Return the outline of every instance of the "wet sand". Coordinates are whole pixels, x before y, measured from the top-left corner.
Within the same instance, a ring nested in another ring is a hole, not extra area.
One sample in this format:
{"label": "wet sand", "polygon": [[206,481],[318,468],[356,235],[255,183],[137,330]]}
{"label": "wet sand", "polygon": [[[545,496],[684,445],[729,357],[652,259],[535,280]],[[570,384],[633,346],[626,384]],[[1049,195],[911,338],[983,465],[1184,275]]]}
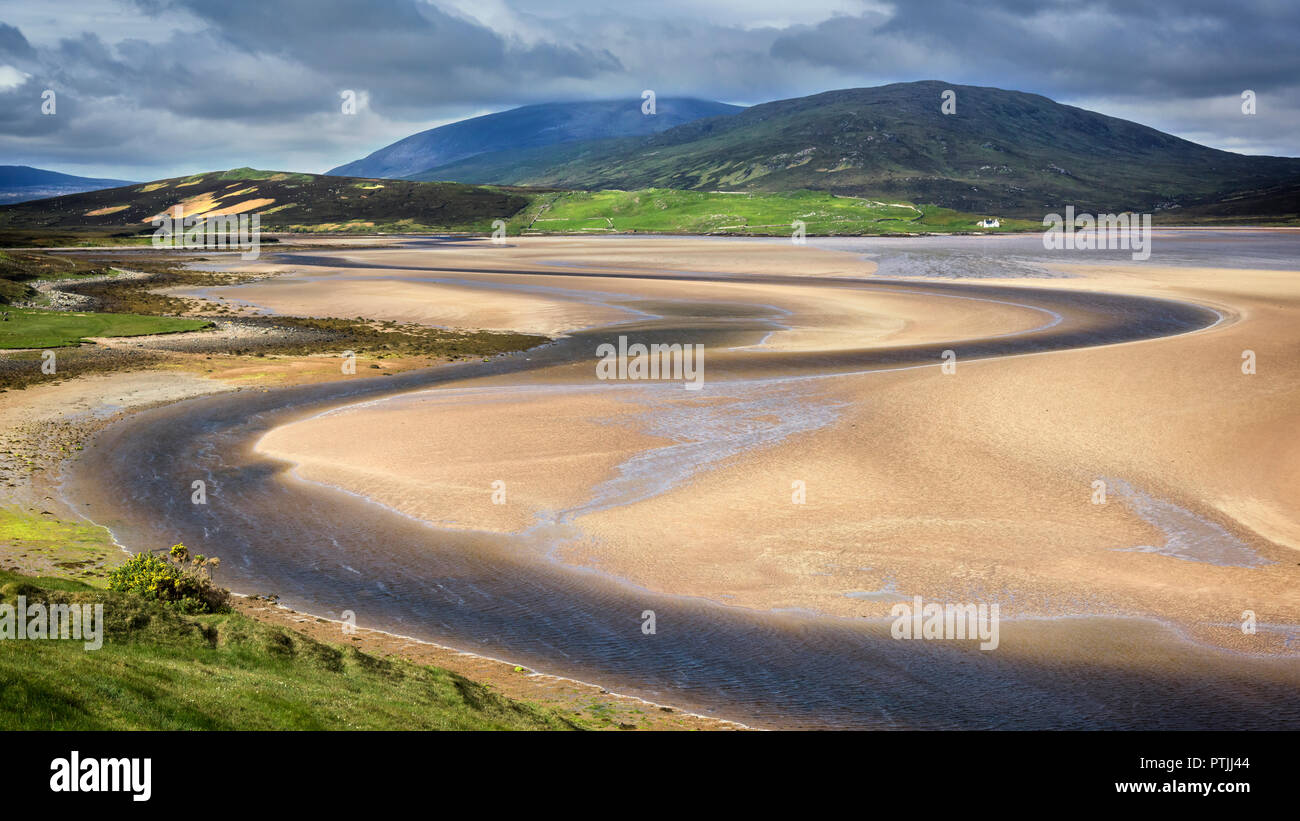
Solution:
{"label": "wet sand", "polygon": [[[229,271],[262,275],[291,269],[293,260],[312,259],[312,267],[234,287],[191,292],[176,290],[176,295],[219,295],[277,313],[313,316],[356,316],[457,328],[520,331],[557,335],[585,328],[651,319],[665,303],[708,305],[710,315],[737,318],[766,317],[772,321],[771,334],[759,344],[770,350],[842,350],[864,345],[898,345],[947,340],[1028,329],[1042,324],[1046,315],[1031,308],[970,300],[944,305],[942,311],[905,293],[853,293],[837,287],[819,287],[815,279],[871,276],[876,266],[847,254],[785,245],[754,245],[742,252],[735,244],[708,240],[651,238],[615,242],[566,239],[524,239],[507,246],[461,243],[429,249],[378,249],[272,259],[228,266]],[[793,277],[808,281],[788,283],[690,281],[672,276],[679,271]],[[575,281],[573,273],[598,274]]]}
{"label": "wet sand", "polygon": [[[332,411],[289,414],[257,427],[257,451],[295,469],[271,484],[296,495],[324,482],[436,526],[439,561],[473,550],[485,561],[558,562],[602,571],[588,580],[625,580],[650,595],[690,596],[765,613],[800,610],[879,626],[899,598],[1000,603],[1010,623],[1001,658],[1027,672],[1045,664],[1084,678],[1093,673],[1151,679],[1201,673],[1208,688],[1235,670],[1270,691],[1300,682],[1293,653],[1300,608],[1296,595],[1297,454],[1293,437],[1300,378],[1283,353],[1297,349],[1295,275],[1284,271],[1136,266],[1069,266],[1071,277],[1030,283],[1065,295],[1053,303],[1018,279],[939,291],[912,279],[862,292],[819,281],[868,276],[875,267],[853,254],[759,243],[656,239],[618,241],[528,240],[511,249],[466,247],[405,252],[385,276],[420,276],[417,270],[539,291],[579,306],[614,302],[643,316],[614,330],[709,342],[706,389],[595,381],[592,359],[526,354],[518,368],[444,376],[432,391],[333,402]],[[1102,325],[1083,309],[1093,294],[1142,294],[1206,305],[1220,312],[1217,324],[1179,336],[984,359],[996,340],[1082,338]],[[378,275],[358,250],[334,271],[318,257],[307,270],[365,290]],[[896,350],[899,367],[854,368],[863,351]],[[668,265],[677,273],[723,269],[724,278],[698,281],[652,274]],[[939,370],[936,345],[957,351],[956,373]],[[1237,625],[1244,609],[1258,613],[1259,633],[1244,636]],[[1242,349],[1256,350],[1259,374],[1241,374]],[[327,599],[316,579],[300,581],[298,596]],[[491,482],[504,480],[508,501],[493,505]],[[791,500],[796,480],[807,490],[802,505]],[[1097,480],[1105,483],[1105,504],[1094,504]],[[788,282],[797,269],[808,286]]]}
{"label": "wet sand", "polygon": [[[345,410],[275,430],[260,442],[262,452],[295,463],[301,476],[351,489],[414,516],[445,526],[515,532],[562,517],[579,532],[550,549],[563,561],[594,567],[649,588],[762,609],[798,608],[842,616],[883,617],[897,596],[956,601],[999,600],[1006,616],[1143,615],[1174,623],[1198,638],[1239,649],[1280,651],[1300,617],[1296,548],[1300,542],[1300,442],[1290,435],[1300,409],[1300,378],[1294,359],[1298,289],[1290,272],[1127,266],[1062,267],[1072,278],[1051,280],[1049,288],[1153,294],[1211,305],[1226,317],[1210,330],[1173,338],[1007,359],[961,362],[961,339],[991,333],[1014,333],[1043,322],[1043,315],[1018,308],[902,293],[843,297],[883,319],[851,339],[852,321],[827,332],[817,321],[838,307],[836,293],[783,285],[707,286],[712,297],[777,307],[792,349],[834,336],[828,346],[910,344],[947,337],[960,358],[955,375],[934,367],[779,384],[714,382],[698,395],[639,385],[542,393],[505,388],[480,401],[442,391]],[[672,462],[701,459],[698,443],[746,415],[787,414],[791,435],[693,469]],[[625,471],[634,452],[682,475],[653,496],[621,504],[592,504]],[[672,240],[618,243],[608,257],[574,254],[571,240],[510,257],[580,259],[604,269],[650,266]],[[796,254],[767,245],[727,243],[726,269],[786,275]],[[719,243],[682,240],[669,257],[674,265],[699,271],[723,258]],[[851,274],[849,255],[806,249],[808,272]],[[1234,626],[1245,609],[1281,629],[1245,636]],[[1250,348],[1264,365],[1256,375],[1241,374],[1241,351]],[[490,501],[493,476],[512,489],[505,506]],[[1106,482],[1106,504],[1093,504],[1095,481]],[[791,502],[795,481],[804,482],[806,504]],[[663,299],[665,288],[651,281],[644,299]],[[616,287],[630,294],[641,287],[623,274]],[[819,417],[799,431],[797,416]],[[674,286],[680,300],[695,292]]]}

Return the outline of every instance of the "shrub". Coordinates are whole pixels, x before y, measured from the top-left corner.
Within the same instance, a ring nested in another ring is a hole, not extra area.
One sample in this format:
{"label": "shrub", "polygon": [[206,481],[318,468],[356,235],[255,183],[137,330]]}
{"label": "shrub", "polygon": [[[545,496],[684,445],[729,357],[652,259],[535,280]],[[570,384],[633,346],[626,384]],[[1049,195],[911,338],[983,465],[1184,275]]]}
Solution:
{"label": "shrub", "polygon": [[196,555],[191,561],[185,545],[179,544],[172,547],[166,559],[147,553],[136,554],[109,574],[109,589],[132,592],[149,599],[173,604],[182,612],[191,614],[217,612],[228,610],[229,591],[215,586],[208,573],[208,568],[217,566],[219,560]]}

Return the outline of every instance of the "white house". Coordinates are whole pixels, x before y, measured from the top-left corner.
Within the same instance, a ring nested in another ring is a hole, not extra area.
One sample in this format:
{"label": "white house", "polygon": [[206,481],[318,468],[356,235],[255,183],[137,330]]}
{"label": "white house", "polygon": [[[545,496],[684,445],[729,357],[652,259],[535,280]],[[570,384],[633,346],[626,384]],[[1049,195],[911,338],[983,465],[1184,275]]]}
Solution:
{"label": "white house", "polygon": [[987,228],[995,228],[1000,227],[1000,220],[996,218],[987,218],[976,224],[980,227]]}

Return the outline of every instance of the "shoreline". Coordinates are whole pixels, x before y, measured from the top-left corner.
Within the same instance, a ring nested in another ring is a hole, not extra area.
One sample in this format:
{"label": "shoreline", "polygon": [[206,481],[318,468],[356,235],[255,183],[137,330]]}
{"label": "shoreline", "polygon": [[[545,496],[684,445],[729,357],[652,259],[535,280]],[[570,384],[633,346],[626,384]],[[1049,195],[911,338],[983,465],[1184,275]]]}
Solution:
{"label": "shoreline", "polygon": [[[1300,641],[1293,649],[1288,639],[1282,651],[1266,649],[1249,650],[1213,642],[1197,635],[1192,625],[1142,612],[1114,613],[1080,611],[1045,615],[1024,615],[1000,618],[1002,623],[1034,624],[1077,621],[1109,622],[1118,619],[1143,624],[1170,632],[1190,647],[1252,659],[1300,658]],[[631,578],[601,567],[567,561],[552,549],[542,554],[543,560],[565,570],[592,574],[617,585],[686,600],[700,600],[712,605],[741,612],[780,617],[786,613],[839,623],[880,625],[889,622],[887,617],[867,618],[801,607],[759,607],[731,602],[704,594],[692,594],[671,590],[650,588]],[[288,462],[288,473],[297,481],[345,495],[417,524],[433,533],[449,530],[472,533],[510,536],[516,534],[477,530],[473,528],[449,528],[445,525],[396,508],[360,490],[302,475],[302,463]],[[327,414],[352,409],[351,404],[324,411],[309,411],[299,418],[288,420],[273,430]],[[938,366],[918,365],[900,369],[806,377],[801,379],[831,379]],[[360,402],[358,406],[380,403],[406,395],[406,390],[387,396],[373,397]],[[403,639],[434,645],[451,651],[473,655],[479,654],[434,642],[399,635]],[[1275,628],[1280,632],[1288,628],[1300,636],[1300,623],[1275,625],[1261,623],[1260,628]],[[995,359],[1049,355],[1059,352],[1044,351],[1016,354]],[[1216,326],[1211,326],[1168,337],[1207,332]],[[1115,346],[1139,345],[1142,341],[1110,343]],[[506,664],[514,663],[484,655],[486,659]],[[317,618],[336,621],[316,614],[293,610]],[[286,461],[283,456],[264,454],[277,461]],[[587,686],[600,686],[589,682],[570,679]],[[252,448],[260,453],[260,437]]]}
{"label": "shoreline", "polygon": [[[541,672],[511,661],[381,629],[353,626],[353,640],[362,651],[383,655],[383,650],[398,646],[396,654],[410,661],[451,670],[495,689],[512,698],[536,702],[550,694],[543,704],[560,709],[559,704],[585,698],[622,705],[626,711],[642,706],[685,719],[686,726],[663,727],[658,721],[647,727],[617,727],[618,729],[749,730],[765,729],[733,720],[691,711],[677,706],[607,689],[604,685],[567,676]],[[252,596],[235,593],[239,612],[272,623],[284,624],[319,639],[336,628],[342,631],[344,623],[336,619],[292,608]],[[322,623],[335,626],[313,631],[311,627]],[[329,641],[336,643],[340,640],[337,635]]]}
{"label": "shoreline", "polygon": [[[1190,625],[1144,613],[1109,613],[1080,611],[1048,615],[1025,615],[1000,618],[1001,623],[1029,625],[1077,621],[1108,622],[1118,620],[1139,623],[1165,630],[1176,635],[1178,639],[1197,649],[1223,653],[1250,659],[1300,658],[1300,640],[1293,649],[1288,639],[1285,653],[1266,649],[1250,650],[1214,643],[1197,636]],[[796,607],[759,608],[707,596],[647,588],[632,579],[599,567],[567,562],[552,551],[543,554],[544,560],[567,571],[589,573],[615,584],[654,594],[706,602],[711,605],[740,612],[779,617],[788,614],[845,624],[882,626],[890,622],[888,617],[866,618]],[[360,491],[301,476],[298,472],[299,465],[295,464],[289,470],[296,480],[349,496],[416,523],[434,532],[447,529],[443,526],[394,508]],[[479,654],[430,641],[374,630],[408,640],[433,645],[454,652],[475,656]],[[1300,624],[1276,624],[1260,623],[1261,631],[1288,629],[1300,638]],[[290,608],[284,609],[337,623],[335,619]],[[488,656],[480,657],[507,665],[513,662]],[[571,679],[587,686],[600,686],[593,683]],[[258,596],[246,594],[235,594],[250,598]],[[1040,355],[1026,353],[1018,356]],[[370,401],[385,401],[381,398]]]}
{"label": "shoreline", "polygon": [[[1239,654],[1248,658],[1277,658],[1274,654],[1245,651],[1230,647],[1226,647],[1205,641],[1200,637],[1176,631],[1185,641],[1202,649],[1226,650],[1235,655]],[[581,562],[568,561],[557,556],[553,560],[566,567],[591,571],[608,575],[616,579],[623,580],[650,590],[659,589],[652,584],[648,585],[633,576],[624,576],[617,574],[611,574],[603,568],[598,566],[588,566]],[[1058,620],[1062,619],[1083,620],[1095,618],[1111,618],[1107,614],[1079,613],[1058,615],[1043,617],[1047,619]],[[1171,622],[1149,614],[1136,613],[1127,615],[1127,617],[1149,622],[1164,628],[1170,628]],[[738,610],[764,612],[761,608],[755,608],[746,604],[739,604],[706,596],[705,599],[728,608],[734,608]],[[1222,330],[1226,327],[1231,327],[1237,323],[1229,323],[1225,327],[1223,312],[1215,310],[1219,315],[1218,320],[1208,327],[1195,329],[1195,331],[1210,331],[1215,329]],[[1092,351],[1102,347],[1121,348],[1129,343],[1122,343],[1076,349],[1072,349],[1056,352],[1065,355],[1077,354],[1081,351]],[[992,358],[978,361],[985,362],[995,362],[1001,359],[1019,358],[1024,359],[1043,359],[1039,357],[1029,357],[1027,353]],[[1151,342],[1166,342],[1190,335],[1191,331],[1173,336],[1163,337],[1153,340],[1144,340],[1144,344]],[[699,598],[699,596],[689,591],[674,590],[669,594],[678,598],[682,597]],[[1159,296],[1148,288],[1146,296],[1161,298],[1177,302],[1181,302],[1165,292]],[[1087,291],[1090,287],[1098,287],[1096,283],[1084,282],[1076,282],[1077,290]],[[857,618],[853,617],[839,616],[833,614],[818,615],[819,620],[827,617],[831,620],[842,618]],[[815,609],[809,609],[796,602],[793,609],[801,609],[805,612],[820,613]],[[1016,281],[1023,286],[1036,285],[1041,283],[1033,283],[1022,280]],[[382,400],[388,397],[372,397],[365,402],[373,402]],[[828,379],[832,376],[852,376],[852,374],[831,374],[824,377],[818,377]],[[1007,618],[1008,622],[1016,623],[1023,620],[1017,618]],[[776,608],[769,608],[766,612],[771,613],[776,612]],[[366,494],[360,493],[361,498],[371,499]],[[428,519],[417,519],[423,523],[427,523]],[[790,607],[784,607],[780,610],[790,610]],[[970,360],[971,365],[978,360]],[[346,492],[352,492],[346,488],[342,488]],[[631,274],[632,278],[636,276],[635,272]],[[328,486],[330,483],[321,483]],[[922,368],[928,366],[916,366]],[[867,373],[875,373],[874,370]],[[284,424],[292,424],[291,421]],[[277,426],[277,430],[283,426]],[[1268,623],[1262,622],[1262,626]],[[1176,622],[1171,623],[1177,626]]]}
{"label": "shoreline", "polygon": [[[1233,300],[1199,298],[1178,292],[1146,288],[1128,291],[1173,306],[1193,305],[1204,308],[1213,318],[1207,326],[1150,340],[1143,340],[1143,345],[1151,343],[1168,347],[1187,344],[1188,340],[1199,338],[1215,340],[1204,344],[1217,345],[1221,333],[1237,330],[1241,320],[1241,312],[1233,307]],[[662,577],[647,576],[643,569],[644,563],[630,565],[616,562],[610,567],[603,561],[595,561],[570,552],[555,559],[571,567],[594,568],[613,578],[627,581],[645,589],[701,597],[726,605],[735,605],[735,596],[719,594],[729,592],[710,581],[707,585],[680,584],[681,579],[673,579],[671,584],[665,585]],[[367,490],[368,484],[348,480],[348,473],[340,473],[332,466],[334,473],[313,470],[303,461],[292,457],[293,447],[272,455],[293,465],[295,475],[304,480],[309,480],[378,502],[388,509],[397,511],[435,528],[443,526],[444,516],[422,514],[419,506],[405,503],[393,504],[395,490],[377,495]],[[1172,503],[1185,505],[1208,520],[1222,523],[1252,544],[1257,544],[1258,534],[1254,531],[1240,532],[1234,519],[1223,519],[1221,510],[1203,506],[1198,498],[1184,493],[1168,496]],[[1106,352],[1108,357],[1124,359],[1147,358],[1148,351],[1122,341],[1117,343],[1102,343],[1055,353],[1067,356],[1092,356],[1099,352]],[[1153,611],[1144,606],[1133,607],[1117,603],[1098,610],[1095,606],[1066,610],[1069,615],[1110,614],[1116,606],[1120,607],[1119,612],[1141,618],[1149,618],[1157,622],[1183,624],[1183,621],[1166,612]],[[770,612],[792,605],[810,612],[831,615],[843,615],[845,611],[826,608],[817,604],[796,600],[774,604],[764,601],[747,600],[740,605],[762,612]],[[1045,359],[1028,355],[1037,351],[966,360],[967,364],[984,369],[997,366],[992,363],[1009,364],[1010,359],[1024,362]],[[1052,287],[1058,291],[1082,293],[1098,290],[1097,284],[1082,277],[1077,281],[1063,288],[1062,283],[1053,282]],[[378,411],[383,401],[368,401],[368,413],[353,414],[357,424],[367,424],[362,420],[388,419]],[[797,376],[789,378],[798,381],[839,381],[832,377],[843,377],[843,381],[853,380],[853,373]],[[996,281],[999,285],[1026,287],[1044,287],[1042,281],[1018,279]],[[1202,631],[1195,636],[1195,642],[1208,646],[1222,646],[1218,641],[1208,638]],[[1198,572],[1197,566],[1185,567],[1177,561],[1168,569],[1173,572]],[[337,462],[340,471],[351,457],[340,453],[330,457],[332,465]],[[1238,273],[1245,278],[1260,273],[1278,277],[1286,276],[1283,272],[1255,272],[1247,270]],[[472,522],[455,525],[457,530],[477,530],[476,526]],[[893,373],[900,374],[905,370],[922,371],[925,366],[893,369]],[[1269,650],[1244,650],[1253,655],[1270,655]],[[1270,553],[1275,559],[1285,558],[1274,551],[1281,543],[1275,543]],[[625,270],[614,275],[635,277],[637,274]],[[295,420],[279,427],[278,432],[303,420]],[[1182,625],[1195,633],[1195,621]],[[1148,526],[1138,523],[1132,532],[1137,533]],[[1151,492],[1152,485],[1142,482],[1138,485]],[[665,510],[676,502],[666,502],[658,506]],[[860,372],[864,375],[880,373],[882,369]],[[689,494],[689,488],[679,488],[682,492],[676,498]],[[1124,514],[1136,522],[1136,517],[1131,511]],[[343,416],[348,414],[348,408],[339,408]],[[1044,616],[1062,615],[1054,610]],[[1115,293],[1109,288],[1102,288],[1104,293]],[[980,279],[981,284],[992,284],[988,280]],[[857,589],[876,589],[868,585]],[[429,416],[428,419],[441,419],[441,416]],[[1133,541],[1128,544],[1142,544],[1147,542]],[[321,426],[318,430],[325,431],[331,428]],[[499,529],[493,525],[489,530],[494,532]],[[937,280],[943,284],[948,284],[949,280]],[[1123,477],[1123,472],[1110,472]],[[609,554],[597,554],[603,559]],[[423,418],[408,414],[413,419]],[[717,384],[726,387],[726,381]],[[1048,369],[1062,366],[1050,365]],[[891,278],[887,283],[896,284]],[[1154,491],[1161,490],[1158,484]],[[1139,535],[1132,538],[1147,538]],[[1040,372],[1044,368],[1036,366]]]}
{"label": "shoreline", "polygon": [[[630,721],[640,722],[638,729],[679,730],[722,729],[757,729],[736,721],[692,712],[671,704],[654,702],[578,679],[531,671],[526,676],[517,673],[513,662],[425,640],[358,626],[355,634],[362,637],[360,650],[374,649],[418,663],[442,667],[489,686],[513,698],[540,703],[560,709],[597,706],[597,714],[617,717],[609,728],[620,729]],[[133,372],[100,374],[75,380],[85,387],[87,378],[95,383],[87,392],[105,396],[124,391],[144,392],[146,399],[107,415],[78,418],[66,423],[72,425],[75,438],[84,442],[111,425],[139,413],[190,399],[243,390],[214,381],[210,384],[197,383],[180,396],[152,398],[153,383],[172,379],[166,371]],[[75,508],[75,504],[59,492],[62,471],[77,454],[69,452],[43,469],[26,487],[5,489],[3,507],[30,509],[55,507],[56,522],[77,521],[106,530],[113,550],[123,559],[135,554],[108,530]],[[233,592],[237,611],[267,623],[282,625],[334,644],[342,644],[349,638],[330,630],[311,629],[323,620],[337,626],[341,623],[317,614],[259,600],[255,594]],[[31,570],[50,575],[61,575],[57,568],[25,566],[19,561],[14,569]],[[632,714],[639,705],[653,708],[648,726],[646,717]],[[47,417],[34,422],[37,427],[58,423]],[[41,388],[26,388],[33,396]]]}
{"label": "shoreline", "polygon": [[[267,230],[261,236],[290,241],[279,248],[269,249],[274,253],[286,246],[299,248],[317,243],[330,247],[359,242],[377,243],[374,247],[383,247],[395,240],[446,237],[473,239],[488,239],[489,233],[451,230],[408,233],[338,232],[290,232]],[[699,234],[665,233],[645,231],[617,231],[597,233],[569,232],[542,232],[520,235],[532,238],[598,239],[604,237],[658,237],[692,239],[736,238],[741,239],[789,239],[790,233],[758,234],[724,233]],[[807,231],[806,237],[819,239],[840,238],[915,238],[953,236],[1020,236],[1042,234],[1037,228],[1020,230],[908,233],[820,234]],[[1201,224],[1166,224],[1153,222],[1152,231],[1300,231],[1300,225],[1276,224],[1223,224],[1212,222]],[[155,251],[151,243],[143,242],[95,246],[1,246],[5,251],[28,252],[108,252]],[[204,254],[212,257],[237,256],[240,251],[204,250]]]}
{"label": "shoreline", "polygon": [[[0,445],[13,455],[28,452],[35,466],[11,477],[0,491],[0,510],[61,526],[65,523],[85,523],[87,533],[102,530],[107,534],[107,549],[91,553],[93,569],[99,573],[134,553],[60,492],[65,469],[95,433],[139,413],[196,398],[246,390],[265,390],[256,384],[243,386],[237,373],[247,367],[259,373],[279,373],[285,385],[317,380],[314,374],[296,370],[299,359],[313,365],[312,357],[278,356],[267,362],[244,356],[223,355],[217,359],[230,360],[219,376],[206,375],[197,363],[170,362],[133,369],[77,374],[0,393],[0,421],[6,421]],[[522,676],[514,671],[515,664],[422,640],[358,627],[358,636],[383,635],[392,641],[365,641],[392,652],[395,645],[418,645],[416,652],[398,646],[396,654],[415,662],[443,667],[522,700],[543,702],[558,709],[595,708],[592,721],[615,717],[609,728],[636,723],[640,729],[753,729],[733,721],[704,715],[610,691],[590,683],[538,673]],[[265,622],[286,626],[339,644],[347,638],[310,630],[320,617],[278,605],[256,606],[248,594],[236,594],[239,611]],[[68,572],[53,564],[62,554],[45,557],[12,553],[0,546],[0,557],[18,571],[60,577]],[[95,340],[106,347],[155,345],[155,337]],[[399,370],[450,367],[455,360],[436,362],[396,362]],[[217,317],[217,329],[194,334],[195,338],[210,345],[231,321]],[[139,278],[148,274],[130,273],[91,278],[97,281]],[[51,280],[49,291],[74,283],[64,280]],[[638,707],[654,708],[646,717],[633,714]],[[550,342],[511,355],[525,355]],[[77,571],[82,581],[94,579]],[[326,381],[351,378],[334,375]],[[52,438],[64,444],[50,446]]]}

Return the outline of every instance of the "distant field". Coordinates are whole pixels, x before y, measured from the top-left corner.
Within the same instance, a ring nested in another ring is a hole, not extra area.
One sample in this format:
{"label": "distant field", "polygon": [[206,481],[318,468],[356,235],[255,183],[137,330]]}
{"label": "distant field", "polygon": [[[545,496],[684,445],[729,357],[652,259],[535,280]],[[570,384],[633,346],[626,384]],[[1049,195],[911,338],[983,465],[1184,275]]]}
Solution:
{"label": "distant field", "polygon": [[167,317],[81,312],[62,312],[33,309],[7,308],[8,319],[0,322],[0,349],[49,348],[75,345],[89,337],[123,337],[197,330],[211,325],[208,321]]}
{"label": "distant field", "polygon": [[842,235],[1023,230],[1036,224],[1022,220],[1003,220],[1000,229],[981,229],[976,223],[984,217],[939,208],[806,191],[783,193],[733,193],[648,189],[633,191],[566,192],[541,194],[511,222],[515,232],[580,233],[646,232],[651,233],[790,235],[796,220],[803,222],[808,235]]}

